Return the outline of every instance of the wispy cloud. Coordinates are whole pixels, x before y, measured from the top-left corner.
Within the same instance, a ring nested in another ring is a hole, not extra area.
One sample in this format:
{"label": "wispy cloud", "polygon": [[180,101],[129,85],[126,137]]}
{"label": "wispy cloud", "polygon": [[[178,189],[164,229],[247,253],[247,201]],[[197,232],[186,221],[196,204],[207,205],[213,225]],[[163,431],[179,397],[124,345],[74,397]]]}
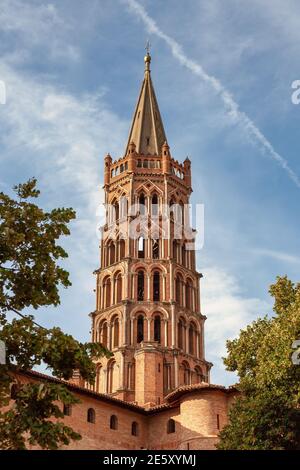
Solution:
{"label": "wispy cloud", "polygon": [[252,142],[259,146],[261,153],[270,157],[279,164],[282,169],[286,172],[291,180],[300,188],[300,178],[290,167],[287,160],[277,152],[269,141],[249,117],[248,115],[239,109],[239,105],[234,99],[231,94],[217,78],[208,74],[200,64],[186,56],[182,47],[176,40],[162,31],[159,27],[154,19],[150,16],[142,5],[135,0],[121,0],[138,19],[142,20],[148,32],[155,35],[161,39],[169,46],[174,57],[184,66],[211,86],[215,92],[219,95],[227,112],[233,123],[240,125],[246,131]]}
{"label": "wispy cloud", "polygon": [[[62,18],[56,6],[51,3],[42,3],[39,5],[35,5],[31,2],[25,2],[21,0],[1,0],[0,15],[0,31],[7,34],[14,33],[16,42],[22,36],[22,45],[10,59],[23,58],[27,57],[27,52],[24,46],[31,47],[42,47],[48,50],[48,59],[66,59],[74,61],[78,61],[80,57],[80,52],[77,47],[69,43],[69,39],[66,33],[71,31],[73,27],[69,19]],[[23,53],[19,50],[23,48]]]}
{"label": "wispy cloud", "polygon": [[252,250],[253,253],[263,257],[266,256],[285,263],[298,264],[300,265],[300,257],[283,252],[274,250],[266,249],[256,249]]}

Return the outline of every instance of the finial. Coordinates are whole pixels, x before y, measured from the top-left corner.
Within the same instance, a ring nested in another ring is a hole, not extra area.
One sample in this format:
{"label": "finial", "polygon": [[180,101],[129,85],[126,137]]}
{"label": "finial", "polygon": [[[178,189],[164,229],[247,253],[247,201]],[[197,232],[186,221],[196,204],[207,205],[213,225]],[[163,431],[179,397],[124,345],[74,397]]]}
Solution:
{"label": "finial", "polygon": [[148,40],[145,47],[146,51],[146,56],[144,57],[145,67],[145,71],[150,71],[150,64],[151,60],[150,51],[151,44],[150,44],[149,40]]}

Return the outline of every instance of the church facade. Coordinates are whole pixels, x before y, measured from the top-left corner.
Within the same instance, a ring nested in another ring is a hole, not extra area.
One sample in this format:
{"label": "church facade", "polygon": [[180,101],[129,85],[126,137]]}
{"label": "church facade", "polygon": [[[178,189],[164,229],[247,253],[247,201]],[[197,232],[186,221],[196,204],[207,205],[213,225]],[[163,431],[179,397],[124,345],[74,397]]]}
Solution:
{"label": "church facade", "polygon": [[[65,411],[65,421],[82,434],[83,440],[71,444],[70,448],[95,449],[214,449],[220,429],[227,423],[228,409],[236,394],[234,389],[210,384],[210,371],[212,364],[205,359],[204,333],[205,317],[201,310],[200,293],[201,274],[196,271],[195,231],[190,225],[189,207],[192,190],[191,175],[191,161],[187,158],[181,163],[173,158],[166,137],[151,77],[150,66],[152,57],[146,53],[144,77],[133,118],[124,156],[114,161],[108,153],[104,159],[105,222],[102,228],[100,266],[96,271],[96,309],[90,314],[92,323],[92,341],[101,343],[114,353],[111,358],[104,358],[96,364],[97,375],[94,385],[86,384],[76,373],[68,385],[81,400],[81,404]],[[56,380],[33,372],[23,374],[18,380]]]}

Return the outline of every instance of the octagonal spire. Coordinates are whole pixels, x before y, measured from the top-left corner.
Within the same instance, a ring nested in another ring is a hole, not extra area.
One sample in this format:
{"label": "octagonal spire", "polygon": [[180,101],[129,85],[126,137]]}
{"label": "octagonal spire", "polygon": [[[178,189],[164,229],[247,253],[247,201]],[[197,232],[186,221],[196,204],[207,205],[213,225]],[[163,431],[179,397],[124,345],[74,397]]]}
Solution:
{"label": "octagonal spire", "polygon": [[134,142],[136,146],[136,151],[138,154],[151,155],[160,155],[162,146],[167,139],[165,133],[151,78],[150,69],[151,57],[148,50],[144,59],[145,65],[145,69],[144,78],[138,100],[135,110],[126,148],[126,155],[128,152],[129,143]]}

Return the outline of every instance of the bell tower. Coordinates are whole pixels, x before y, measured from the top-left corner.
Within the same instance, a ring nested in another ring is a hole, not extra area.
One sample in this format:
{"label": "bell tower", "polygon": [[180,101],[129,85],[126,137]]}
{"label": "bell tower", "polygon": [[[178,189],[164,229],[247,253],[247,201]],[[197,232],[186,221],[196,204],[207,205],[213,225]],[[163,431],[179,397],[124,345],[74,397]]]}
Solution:
{"label": "bell tower", "polygon": [[164,397],[180,386],[209,381],[210,364],[205,360],[204,345],[204,324],[206,317],[201,313],[200,300],[200,275],[196,270],[194,245],[195,231],[190,227],[188,206],[191,193],[191,161],[187,158],[182,164],[173,158],[167,140],[152,82],[150,69],[151,57],[148,50],[144,60],[145,64],[144,78],[135,110],[124,156],[114,161],[109,154],[104,158],[104,179],[106,218],[102,231],[100,268],[96,270],[96,308],[92,315],[92,341],[102,343],[114,353],[113,358],[101,360],[97,365],[97,377],[94,387],[96,391],[145,406],[152,406],[164,402]]}

